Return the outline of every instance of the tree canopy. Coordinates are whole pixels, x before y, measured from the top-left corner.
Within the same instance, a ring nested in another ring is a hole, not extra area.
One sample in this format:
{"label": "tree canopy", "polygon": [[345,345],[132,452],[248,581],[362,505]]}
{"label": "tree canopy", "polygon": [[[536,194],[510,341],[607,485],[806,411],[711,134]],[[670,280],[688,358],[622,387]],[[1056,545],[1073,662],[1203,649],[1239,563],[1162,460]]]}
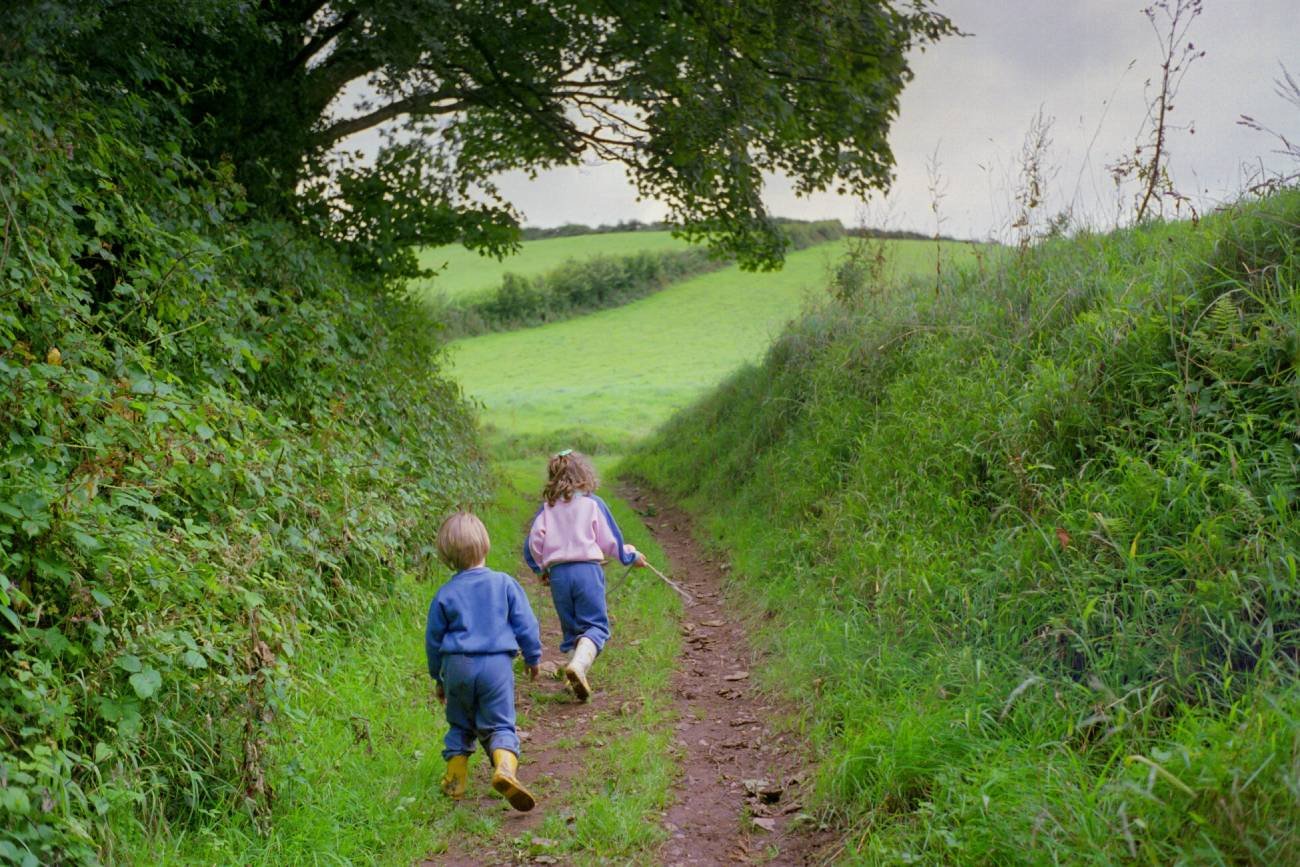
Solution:
{"label": "tree canopy", "polygon": [[[772,267],[780,263],[784,242],[760,199],[763,172],[784,172],[800,194],[831,189],[861,196],[889,185],[894,161],[886,136],[910,72],[907,53],[954,31],[928,0],[629,0],[264,0],[258,4],[238,0],[55,0],[14,9],[21,39],[46,48],[87,77],[118,85],[185,92],[183,112],[195,125],[194,154],[211,162],[229,160],[256,205],[316,216],[328,231],[364,250],[377,264],[395,268],[409,244],[456,241],[497,252],[516,240],[519,216],[491,182],[506,170],[535,171],[599,158],[624,164],[640,195],[664,201],[680,231],[751,267]],[[385,145],[374,160],[347,151],[348,136],[379,126]]]}

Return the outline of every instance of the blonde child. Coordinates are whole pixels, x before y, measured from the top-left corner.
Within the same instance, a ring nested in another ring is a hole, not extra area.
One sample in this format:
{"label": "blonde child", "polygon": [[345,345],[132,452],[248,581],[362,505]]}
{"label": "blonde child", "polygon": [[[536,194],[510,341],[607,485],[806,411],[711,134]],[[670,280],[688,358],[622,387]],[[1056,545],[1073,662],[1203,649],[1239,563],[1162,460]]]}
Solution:
{"label": "blonde child", "polygon": [[426,651],[429,675],[435,680],[437,697],[444,704],[449,727],[442,756],[448,764],[442,782],[442,791],[455,800],[463,797],[467,787],[467,763],[477,738],[495,767],[491,785],[518,811],[532,810],[536,800],[516,778],[520,744],[515,725],[513,658],[520,651],[530,679],[536,679],[541,655],[540,629],[523,589],[512,576],[485,568],[490,542],[486,528],[475,515],[461,511],[448,518],[439,529],[436,544],[441,559],[457,572],[435,594],[429,609],[426,631]]}
{"label": "blonde child", "polygon": [[548,584],[564,635],[560,649],[571,654],[563,673],[578,699],[585,701],[592,693],[587,673],[610,636],[602,561],[609,557],[623,564],[645,566],[645,558],[631,545],[625,544],[620,531],[606,504],[594,494],[599,482],[589,458],[568,448],[550,458],[542,504],[532,522],[524,546],[524,557],[530,568]]}

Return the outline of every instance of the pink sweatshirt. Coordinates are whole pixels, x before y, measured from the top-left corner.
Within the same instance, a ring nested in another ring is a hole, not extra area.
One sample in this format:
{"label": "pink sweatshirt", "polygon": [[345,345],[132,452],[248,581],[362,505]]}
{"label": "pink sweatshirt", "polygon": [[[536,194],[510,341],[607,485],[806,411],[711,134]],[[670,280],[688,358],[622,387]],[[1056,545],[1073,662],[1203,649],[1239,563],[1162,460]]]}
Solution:
{"label": "pink sweatshirt", "polygon": [[567,501],[559,500],[553,505],[543,504],[534,518],[524,546],[525,559],[531,569],[539,574],[557,563],[601,561],[615,558],[624,565],[632,565],[638,552],[632,545],[624,543],[621,533],[606,504],[594,494],[581,494]]}

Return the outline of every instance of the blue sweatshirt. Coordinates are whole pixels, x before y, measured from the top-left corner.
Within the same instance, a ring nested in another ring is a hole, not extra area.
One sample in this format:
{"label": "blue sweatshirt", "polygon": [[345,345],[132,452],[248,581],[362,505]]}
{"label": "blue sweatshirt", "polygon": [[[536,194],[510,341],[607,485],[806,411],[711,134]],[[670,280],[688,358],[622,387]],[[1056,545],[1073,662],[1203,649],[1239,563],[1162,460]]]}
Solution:
{"label": "blue sweatshirt", "polygon": [[426,652],[430,677],[441,683],[441,655],[447,653],[481,654],[522,652],[527,665],[537,665],[541,657],[540,629],[523,589],[512,576],[483,567],[460,571],[438,590],[430,605],[426,630]]}

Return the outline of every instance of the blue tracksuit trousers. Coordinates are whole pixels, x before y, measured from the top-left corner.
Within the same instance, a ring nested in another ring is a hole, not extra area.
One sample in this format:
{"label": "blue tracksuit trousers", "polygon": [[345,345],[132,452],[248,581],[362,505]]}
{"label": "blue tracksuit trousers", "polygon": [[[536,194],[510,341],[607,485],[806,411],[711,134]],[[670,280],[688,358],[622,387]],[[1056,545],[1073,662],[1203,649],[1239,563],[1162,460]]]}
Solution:
{"label": "blue tracksuit trousers", "polygon": [[476,739],[490,756],[493,749],[506,749],[518,755],[520,746],[515,726],[513,653],[460,654],[450,653],[442,655],[441,676],[446,698],[446,715],[449,726],[445,739],[444,760],[456,755],[473,754]]}
{"label": "blue tracksuit trousers", "polygon": [[601,650],[611,634],[606,604],[604,571],[598,562],[571,562],[555,564],[549,567],[549,575],[551,594],[562,628],[561,652],[567,652],[573,649],[580,637],[587,637]]}

